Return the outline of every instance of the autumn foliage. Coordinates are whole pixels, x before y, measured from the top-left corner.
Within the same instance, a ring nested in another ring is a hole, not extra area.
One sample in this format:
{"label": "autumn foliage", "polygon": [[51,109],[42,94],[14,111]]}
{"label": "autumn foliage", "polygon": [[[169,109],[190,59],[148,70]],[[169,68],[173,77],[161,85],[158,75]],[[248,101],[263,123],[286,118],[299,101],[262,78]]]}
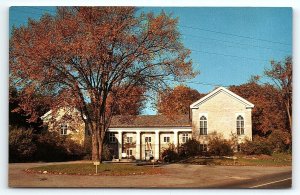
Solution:
{"label": "autumn foliage", "polygon": [[230,90],[254,104],[255,106],[252,113],[252,120],[253,132],[254,134],[265,135],[271,132],[275,129],[285,129],[286,127],[285,121],[284,108],[281,102],[280,91],[275,88],[271,85],[260,85],[256,83],[252,82],[238,86],[230,86]]}
{"label": "autumn foliage", "polygon": [[189,107],[190,105],[205,95],[201,94],[196,90],[183,85],[178,85],[180,86],[177,86],[173,89],[169,88],[159,93],[159,99],[157,105],[158,113],[160,113],[166,115],[176,115],[189,114]]}
{"label": "autumn foliage", "polygon": [[182,43],[177,28],[177,19],[163,12],[157,15],[150,13],[143,13],[137,14],[137,9],[133,7],[59,7],[55,16],[45,15],[38,21],[29,20],[28,25],[13,29],[10,41],[10,78],[12,84],[22,91],[22,109],[30,114],[33,121],[39,117],[31,107],[37,99],[32,94],[40,94],[48,99],[49,107],[54,112],[63,107],[76,107],[80,112],[82,117],[92,136],[93,160],[101,160],[101,156],[104,136],[113,115],[127,109],[117,105],[117,101],[122,97],[126,97],[128,102],[132,101],[132,91],[139,89],[149,92],[164,89],[169,85],[171,81],[192,78],[195,74],[192,69],[192,63],[189,58],[190,52]]}

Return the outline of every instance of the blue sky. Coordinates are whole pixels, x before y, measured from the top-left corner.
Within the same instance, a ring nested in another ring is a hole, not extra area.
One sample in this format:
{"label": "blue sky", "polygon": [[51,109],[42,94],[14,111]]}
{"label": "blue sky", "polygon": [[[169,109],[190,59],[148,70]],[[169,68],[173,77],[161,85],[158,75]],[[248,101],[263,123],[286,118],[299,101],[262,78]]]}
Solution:
{"label": "blue sky", "polygon": [[[292,8],[243,8],[201,7],[180,8],[160,7],[148,7],[139,9],[146,12],[153,11],[158,14],[163,8],[166,13],[172,13],[174,17],[178,17],[179,21],[178,28],[182,35],[182,40],[185,46],[192,51],[191,58],[194,63],[194,69],[199,70],[200,74],[186,84],[202,93],[206,93],[210,91],[217,85],[225,86],[232,85],[238,85],[247,82],[251,75],[262,75],[265,68],[270,67],[270,59],[281,60],[287,56],[292,54]],[[53,14],[55,13],[55,7],[10,7],[10,27],[26,24],[28,17],[38,19],[46,12]],[[155,114],[153,110],[146,108],[144,114]]]}

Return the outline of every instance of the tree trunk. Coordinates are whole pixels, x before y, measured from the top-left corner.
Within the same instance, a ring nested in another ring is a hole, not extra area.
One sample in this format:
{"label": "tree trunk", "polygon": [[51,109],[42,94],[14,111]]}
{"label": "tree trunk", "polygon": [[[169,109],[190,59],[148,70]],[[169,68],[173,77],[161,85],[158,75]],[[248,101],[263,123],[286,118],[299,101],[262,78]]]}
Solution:
{"label": "tree trunk", "polygon": [[95,131],[93,131],[92,136],[92,160],[94,161],[98,161],[100,160],[99,155],[99,142],[96,135],[95,136]]}
{"label": "tree trunk", "polygon": [[102,159],[103,145],[103,141],[99,142],[98,148],[99,162],[102,163]]}
{"label": "tree trunk", "polygon": [[289,123],[289,129],[291,133],[292,131],[292,116],[290,110],[291,105],[290,107],[290,102],[291,101],[287,100],[286,107],[288,117]]}
{"label": "tree trunk", "polygon": [[89,127],[92,128],[93,128],[91,132],[92,132],[92,160],[95,161],[99,161],[101,164],[102,160],[103,144],[104,141],[105,129],[102,128],[104,127],[96,127],[96,125],[92,126]]}

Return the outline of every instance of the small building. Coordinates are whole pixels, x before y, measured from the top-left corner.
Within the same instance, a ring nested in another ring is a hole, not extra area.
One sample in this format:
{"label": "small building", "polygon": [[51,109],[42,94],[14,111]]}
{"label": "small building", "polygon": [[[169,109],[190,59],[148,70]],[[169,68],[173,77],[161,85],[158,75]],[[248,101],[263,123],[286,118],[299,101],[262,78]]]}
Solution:
{"label": "small building", "polygon": [[[208,135],[215,133],[220,134],[226,139],[230,139],[234,136],[238,137],[238,142],[243,142],[246,138],[252,141],[252,126],[251,115],[254,105],[246,100],[223,87],[219,87],[190,106],[191,111],[189,115],[178,115],[174,116],[156,115],[120,116],[114,116],[106,135],[108,145],[113,155],[117,158],[121,159],[122,157],[138,159],[148,159],[152,157],[159,159],[161,154],[164,149],[169,147],[169,143],[177,147],[192,138],[196,139],[200,142],[202,150],[206,150],[208,145]],[[44,122],[48,127],[48,131],[59,131],[61,135],[71,135],[73,139],[82,144],[88,137],[88,132],[81,117],[79,112],[75,109],[62,108],[56,117],[52,116],[52,111],[47,112],[42,118]]]}

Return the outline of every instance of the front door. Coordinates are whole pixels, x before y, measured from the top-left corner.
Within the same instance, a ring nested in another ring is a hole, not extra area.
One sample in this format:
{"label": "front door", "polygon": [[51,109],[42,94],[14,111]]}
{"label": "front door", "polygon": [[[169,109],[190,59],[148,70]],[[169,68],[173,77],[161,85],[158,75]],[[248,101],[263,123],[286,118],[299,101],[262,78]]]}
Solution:
{"label": "front door", "polygon": [[145,160],[149,160],[153,158],[153,151],[151,150],[145,150]]}

